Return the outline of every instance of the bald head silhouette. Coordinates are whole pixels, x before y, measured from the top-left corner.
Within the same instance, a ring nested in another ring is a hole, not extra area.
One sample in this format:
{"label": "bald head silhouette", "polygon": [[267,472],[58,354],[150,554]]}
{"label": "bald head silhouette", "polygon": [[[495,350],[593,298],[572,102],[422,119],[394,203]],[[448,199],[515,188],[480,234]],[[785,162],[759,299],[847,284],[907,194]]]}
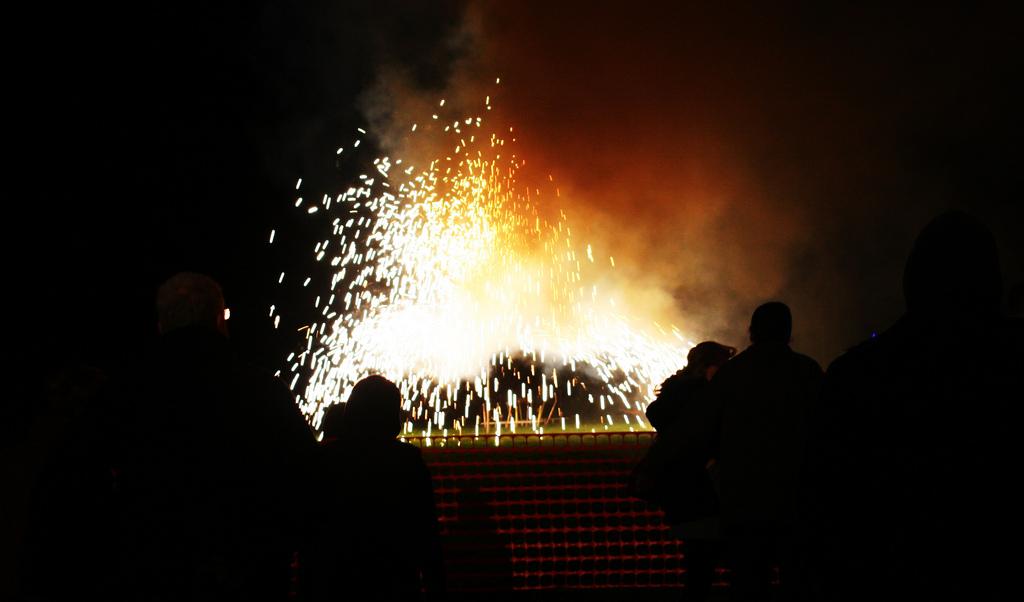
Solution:
{"label": "bald head silhouette", "polygon": [[158,317],[158,327],[162,334],[188,327],[201,326],[216,330],[227,336],[227,329],[224,316],[225,304],[223,293],[219,284],[207,275],[182,271],[168,279],[159,287],[156,302]]}

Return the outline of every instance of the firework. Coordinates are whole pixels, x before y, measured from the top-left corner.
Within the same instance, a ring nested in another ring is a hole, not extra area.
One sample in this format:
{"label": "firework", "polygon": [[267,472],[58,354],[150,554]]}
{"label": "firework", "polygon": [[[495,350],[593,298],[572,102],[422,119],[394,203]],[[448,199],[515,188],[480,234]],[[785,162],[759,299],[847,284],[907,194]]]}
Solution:
{"label": "firework", "polygon": [[[411,126],[408,135],[425,136],[442,153],[424,165],[410,165],[389,156],[376,157],[355,184],[312,203],[299,196],[294,205],[325,228],[312,250],[316,268],[329,275],[322,290],[309,290],[318,319],[302,328],[304,344],[288,357],[292,388],[302,409],[316,427],[327,407],[346,400],[353,385],[368,374],[381,374],[397,383],[402,393],[407,417],[405,435],[488,434],[553,431],[571,429],[647,429],[643,414],[656,385],[675,370],[691,344],[674,326],[666,330],[630,316],[612,291],[602,291],[595,282],[616,264],[610,255],[602,258],[592,245],[576,241],[564,212],[549,220],[540,212],[541,189],[521,187],[516,179],[525,162],[514,153],[514,141],[486,130],[481,116],[447,120],[434,113],[429,127]],[[281,310],[271,307],[270,315],[278,326]]]}

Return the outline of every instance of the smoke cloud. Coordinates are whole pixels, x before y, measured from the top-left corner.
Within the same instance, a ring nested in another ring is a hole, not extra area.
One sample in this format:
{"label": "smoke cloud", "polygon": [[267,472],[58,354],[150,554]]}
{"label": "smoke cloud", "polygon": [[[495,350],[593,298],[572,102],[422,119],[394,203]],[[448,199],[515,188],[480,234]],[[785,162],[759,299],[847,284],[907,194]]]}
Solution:
{"label": "smoke cloud", "polygon": [[[899,285],[903,261],[917,231],[930,217],[947,208],[964,207],[991,225],[1003,247],[1004,271],[1011,282],[1021,278],[1020,245],[1012,231],[1022,215],[1011,193],[1019,179],[1003,156],[1012,139],[1010,96],[1002,95],[1015,65],[998,16],[963,9],[928,13],[854,8],[829,12],[812,9],[641,7],[628,11],[569,4],[494,2],[469,6],[453,39],[461,50],[443,88],[424,91],[396,68],[384,68],[362,103],[375,125],[385,126],[387,144],[400,149],[408,120],[430,113],[438,98],[472,108],[489,92],[495,107],[488,121],[514,126],[520,154],[527,159],[526,176],[545,181],[550,173],[562,193],[557,201],[583,239],[617,260],[607,285],[633,296],[632,305],[656,321],[671,321],[692,336],[743,346],[750,313],[759,303],[776,298],[790,304],[795,314],[794,347],[826,363],[849,346],[890,324],[904,309]],[[503,85],[488,88],[499,75]]]}

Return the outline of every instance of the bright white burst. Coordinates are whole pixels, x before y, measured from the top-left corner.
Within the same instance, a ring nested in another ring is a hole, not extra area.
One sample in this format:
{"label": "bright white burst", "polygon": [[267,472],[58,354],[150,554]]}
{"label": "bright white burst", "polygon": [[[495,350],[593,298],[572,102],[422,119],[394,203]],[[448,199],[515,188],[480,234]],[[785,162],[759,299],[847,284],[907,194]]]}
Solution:
{"label": "bright white burst", "polygon": [[313,260],[330,271],[323,290],[307,287],[321,320],[302,329],[306,337],[301,353],[289,358],[293,386],[303,379],[304,389],[297,392],[301,408],[317,426],[327,406],[346,400],[353,385],[368,374],[381,374],[399,384],[408,413],[405,434],[490,433],[566,430],[566,415],[576,430],[647,428],[641,416],[657,384],[677,369],[691,343],[675,329],[637,327],[650,321],[630,315],[596,284],[603,270],[614,269],[614,258],[596,260],[594,247],[574,240],[565,214],[548,221],[538,210],[540,190],[519,190],[516,177],[523,165],[502,137],[484,131],[482,117],[470,117],[421,128],[414,135],[435,137],[438,148],[450,149],[420,169],[388,157],[376,158],[356,184],[341,193],[323,195],[319,213],[303,210],[325,226],[314,247]]}

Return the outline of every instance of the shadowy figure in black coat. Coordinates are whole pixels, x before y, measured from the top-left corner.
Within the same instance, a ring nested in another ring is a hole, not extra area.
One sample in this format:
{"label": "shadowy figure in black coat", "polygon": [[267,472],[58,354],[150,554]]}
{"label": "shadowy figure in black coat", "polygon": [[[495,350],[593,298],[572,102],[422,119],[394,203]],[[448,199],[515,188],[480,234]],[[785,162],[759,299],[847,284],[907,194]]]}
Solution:
{"label": "shadowy figure in black coat", "polygon": [[311,600],[377,600],[418,599],[424,590],[429,594],[439,594],[445,590],[439,531],[430,474],[417,447],[396,440],[401,427],[401,397],[397,386],[381,376],[370,376],[356,384],[346,405],[330,407],[324,419],[324,439],[316,465],[317,494],[315,505],[319,509],[311,521],[310,543],[305,558]]}
{"label": "shadowy figure in black coat", "polygon": [[732,595],[737,600],[760,600],[772,598],[773,567],[779,567],[781,584],[791,580],[791,538],[796,519],[798,486],[807,415],[817,399],[823,371],[813,359],[795,352],[789,346],[793,317],[784,303],[770,302],[756,308],[749,327],[751,346],[721,367],[703,395],[685,407],[678,421],[678,437],[687,450],[698,457],[716,460],[719,484],[720,528],[732,572]]}
{"label": "shadowy figure in black coat", "polygon": [[938,216],[921,232],[906,263],[904,275],[905,315],[886,331],[844,354],[829,366],[809,453],[807,511],[809,523],[807,600],[913,599],[1002,600],[1018,589],[1021,498],[1019,491],[1020,405],[1024,370],[1019,323],[1000,316],[1001,279],[995,242],[987,227],[965,213],[953,212]]}
{"label": "shadowy figure in black coat", "polygon": [[284,384],[249,368],[232,354],[226,334],[223,296],[217,283],[205,276],[182,272],[160,286],[157,301],[161,337],[152,352],[145,355],[131,373],[117,383],[109,423],[112,463],[116,471],[122,514],[120,578],[127,600],[281,600],[287,597],[298,515],[305,486],[299,474],[315,449],[315,439]]}
{"label": "shadowy figure in black coat", "polygon": [[657,398],[646,409],[648,419],[658,432],[658,438],[645,459],[657,468],[652,478],[659,482],[658,491],[659,503],[675,535],[683,541],[686,566],[686,600],[704,600],[710,595],[714,577],[715,565],[720,555],[720,541],[717,492],[709,466],[709,453],[697,455],[679,452],[681,445],[673,439],[678,437],[679,421],[688,404],[696,403],[716,373],[735,353],[737,349],[711,341],[705,341],[693,347],[688,353],[686,367],[674,374],[660,385]]}

